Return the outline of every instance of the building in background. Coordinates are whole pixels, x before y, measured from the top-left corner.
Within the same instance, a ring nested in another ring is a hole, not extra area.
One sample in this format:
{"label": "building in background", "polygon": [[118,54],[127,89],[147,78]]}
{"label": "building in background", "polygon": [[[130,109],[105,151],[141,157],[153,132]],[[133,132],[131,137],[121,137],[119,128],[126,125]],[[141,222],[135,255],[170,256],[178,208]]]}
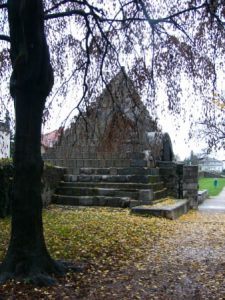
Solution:
{"label": "building in background", "polygon": [[53,148],[57,142],[58,142],[61,135],[63,131],[63,128],[60,127],[60,128],[49,133],[43,134],[42,133],[41,140],[41,150],[42,156],[49,148]]}
{"label": "building in background", "polygon": [[0,121],[0,159],[3,158],[9,158],[10,156],[10,128],[9,123],[6,119],[6,122]]}
{"label": "building in background", "polygon": [[223,169],[223,161],[218,160],[214,158],[209,157],[205,157],[199,161],[199,171],[206,172],[211,172],[222,173]]}

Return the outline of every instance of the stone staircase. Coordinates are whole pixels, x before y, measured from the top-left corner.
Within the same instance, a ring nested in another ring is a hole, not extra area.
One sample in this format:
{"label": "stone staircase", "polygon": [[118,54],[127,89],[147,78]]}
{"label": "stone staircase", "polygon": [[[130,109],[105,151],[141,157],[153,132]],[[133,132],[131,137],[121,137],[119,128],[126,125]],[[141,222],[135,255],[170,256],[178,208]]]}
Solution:
{"label": "stone staircase", "polygon": [[147,161],[143,159],[134,160],[129,162],[129,167],[115,167],[114,163],[112,167],[83,167],[79,169],[79,175],[70,174],[64,176],[64,180],[60,184],[53,195],[52,202],[56,204],[80,206],[99,206],[122,207],[133,207],[139,205],[153,204],[156,200],[167,196],[167,191],[159,175],[159,169],[157,168],[148,167]]}

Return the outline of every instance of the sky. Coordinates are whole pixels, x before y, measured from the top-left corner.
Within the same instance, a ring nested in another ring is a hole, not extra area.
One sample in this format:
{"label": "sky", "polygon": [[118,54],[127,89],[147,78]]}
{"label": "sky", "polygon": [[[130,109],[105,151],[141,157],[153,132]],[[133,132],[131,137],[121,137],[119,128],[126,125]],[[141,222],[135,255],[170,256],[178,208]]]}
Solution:
{"label": "sky", "polygon": [[[205,142],[194,137],[190,139],[189,137],[190,123],[188,119],[184,122],[180,123],[180,127],[178,129],[176,123],[179,121],[173,119],[179,117],[169,116],[168,116],[167,120],[163,118],[158,120],[160,121],[159,122],[162,127],[163,132],[168,132],[171,138],[175,155],[178,155],[181,160],[183,160],[186,158],[190,157],[191,150],[192,152],[193,150],[194,154],[203,154],[206,147],[207,146]],[[216,152],[214,151],[208,156],[221,160],[225,160],[225,157],[224,150],[221,150]]]}

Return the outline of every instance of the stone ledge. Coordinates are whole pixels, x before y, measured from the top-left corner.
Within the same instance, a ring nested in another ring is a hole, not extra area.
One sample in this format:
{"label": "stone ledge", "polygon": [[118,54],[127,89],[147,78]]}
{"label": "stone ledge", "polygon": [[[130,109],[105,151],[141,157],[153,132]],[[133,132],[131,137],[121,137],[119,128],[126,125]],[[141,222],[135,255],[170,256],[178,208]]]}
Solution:
{"label": "stone ledge", "polygon": [[174,204],[170,205],[168,205],[162,206],[159,202],[159,205],[149,206],[137,206],[132,208],[131,211],[133,213],[141,214],[145,215],[149,215],[167,218],[173,220],[188,212],[189,208],[189,200],[185,199],[181,200],[176,200]]}
{"label": "stone ledge", "polygon": [[198,191],[198,204],[200,204],[204,202],[204,200],[208,198],[208,190],[206,189],[204,190]]}

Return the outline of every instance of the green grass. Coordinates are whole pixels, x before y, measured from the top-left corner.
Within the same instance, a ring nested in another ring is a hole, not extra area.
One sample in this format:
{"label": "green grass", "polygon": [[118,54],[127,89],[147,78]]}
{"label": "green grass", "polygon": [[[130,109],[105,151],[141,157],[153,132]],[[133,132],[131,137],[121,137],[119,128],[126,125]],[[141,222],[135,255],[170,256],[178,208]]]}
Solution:
{"label": "green grass", "polygon": [[214,178],[200,178],[199,181],[199,190],[202,190],[207,189],[209,194],[209,196],[215,196],[219,194],[225,186],[225,178],[218,178],[218,184],[216,188],[214,185]]}

